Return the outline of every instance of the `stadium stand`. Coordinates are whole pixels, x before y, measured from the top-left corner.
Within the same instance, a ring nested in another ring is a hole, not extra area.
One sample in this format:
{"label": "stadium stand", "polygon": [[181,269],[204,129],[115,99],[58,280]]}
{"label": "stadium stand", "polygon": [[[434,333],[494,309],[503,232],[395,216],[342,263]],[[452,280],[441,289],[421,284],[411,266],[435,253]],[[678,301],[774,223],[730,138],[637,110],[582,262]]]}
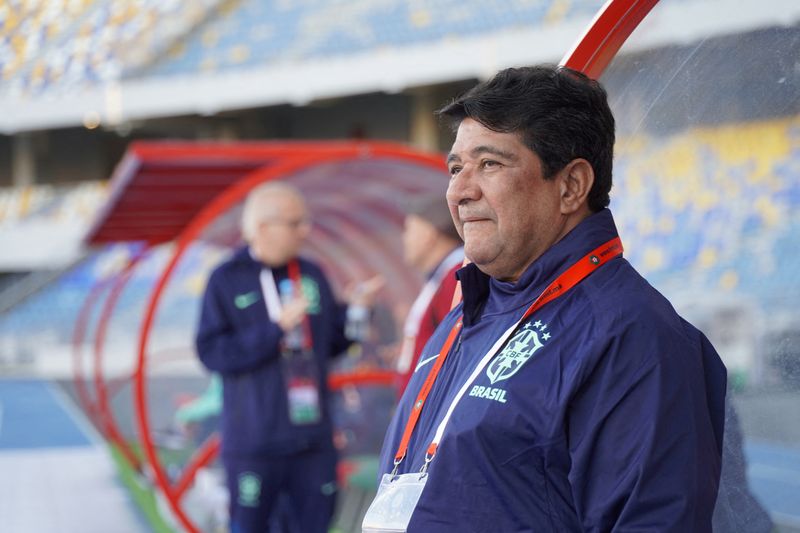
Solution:
{"label": "stadium stand", "polygon": [[[256,0],[205,0],[187,3],[177,1],[135,0],[124,2],[85,0],[48,2],[16,0],[0,5],[0,70],[7,89],[15,93],[34,94],[56,87],[61,89],[130,77],[216,71],[267,63],[338,55],[385,47],[419,44],[442,38],[456,38],[465,32],[488,32],[512,26],[556,25],[571,17],[592,15],[604,2],[600,0],[560,0],[552,2],[489,2],[442,0],[434,2],[408,2],[399,0],[297,3],[285,1],[267,2]],[[156,23],[169,18],[170,24]]]}
{"label": "stadium stand", "polygon": [[491,2],[444,0],[429,2],[409,2],[398,0],[338,2],[298,3],[285,1],[267,2],[243,0],[238,8],[196,29],[188,41],[173,48],[169,57],[147,72],[155,76],[201,71],[220,71],[274,62],[282,62],[357,53],[367,50],[424,43],[447,38],[456,39],[467,33],[483,33],[516,26],[554,26],[571,17],[592,15],[604,2],[597,0],[538,2],[515,0],[508,2]]}
{"label": "stadium stand", "polygon": [[[785,241],[795,229],[794,210],[800,189],[794,176],[798,173],[800,119],[794,117],[786,119],[692,129],[682,134],[665,138],[645,136],[634,139],[622,139],[618,144],[616,195],[620,221],[631,251],[629,256],[654,283],[661,284],[679,272],[706,286],[716,286],[723,290],[758,290],[762,298],[778,298],[785,291],[773,285],[765,290],[764,279],[788,279],[795,263],[779,260],[780,254],[785,253]],[[742,263],[741,258],[757,243],[761,255],[758,263]]]}
{"label": "stadium stand", "polygon": [[62,224],[76,221],[89,222],[106,199],[105,182],[81,182],[70,185],[39,185],[4,188],[0,189],[0,231],[13,224],[22,224],[33,220],[54,224]]}
{"label": "stadium stand", "polygon": [[[36,1],[19,0],[5,3],[0,7],[0,71],[5,84],[12,93],[38,94],[55,86],[68,90],[77,86],[118,79],[128,72],[134,72],[151,62],[173,43],[214,12],[221,0],[201,0],[189,3],[177,1],[137,0],[122,2],[90,0]],[[164,20],[169,20],[170,24],[158,24]]]}

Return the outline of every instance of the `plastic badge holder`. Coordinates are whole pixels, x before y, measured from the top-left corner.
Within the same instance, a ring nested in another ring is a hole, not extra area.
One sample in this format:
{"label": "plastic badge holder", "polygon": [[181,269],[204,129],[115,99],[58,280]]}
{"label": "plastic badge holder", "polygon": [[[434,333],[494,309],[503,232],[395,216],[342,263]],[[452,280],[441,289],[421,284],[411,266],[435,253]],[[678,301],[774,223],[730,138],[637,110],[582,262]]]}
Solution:
{"label": "plastic badge holder", "polygon": [[321,420],[321,410],[319,390],[317,385],[318,381],[317,364],[311,351],[287,351],[283,356],[284,377],[287,387],[287,396],[290,420],[294,425],[316,424]]}
{"label": "plastic badge holder", "polygon": [[287,398],[289,407],[290,419],[295,425],[311,424],[318,423],[321,417],[320,412],[319,392],[315,382],[311,379],[293,378],[288,384]]}
{"label": "plastic badge holder", "polygon": [[384,474],[374,500],[366,512],[362,525],[362,533],[405,533],[412,514],[415,509],[427,479],[427,474],[417,472],[399,475]]}

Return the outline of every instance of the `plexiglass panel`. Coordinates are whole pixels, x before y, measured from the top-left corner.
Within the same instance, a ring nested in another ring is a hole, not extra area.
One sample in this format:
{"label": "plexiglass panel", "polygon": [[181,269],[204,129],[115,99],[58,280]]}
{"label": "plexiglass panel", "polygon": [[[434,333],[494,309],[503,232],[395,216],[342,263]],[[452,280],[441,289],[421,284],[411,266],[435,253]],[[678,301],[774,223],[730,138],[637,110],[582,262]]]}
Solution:
{"label": "plexiglass panel", "polygon": [[715,515],[715,531],[769,531],[770,520],[788,532],[800,527],[800,334],[800,317],[796,303],[800,294],[800,65],[800,30],[796,3],[783,1],[741,2],[662,0],[622,48],[601,79],[609,93],[618,128],[612,205],[629,260],[677,306],[679,312],[708,335],[728,367],[730,384],[722,486]]}

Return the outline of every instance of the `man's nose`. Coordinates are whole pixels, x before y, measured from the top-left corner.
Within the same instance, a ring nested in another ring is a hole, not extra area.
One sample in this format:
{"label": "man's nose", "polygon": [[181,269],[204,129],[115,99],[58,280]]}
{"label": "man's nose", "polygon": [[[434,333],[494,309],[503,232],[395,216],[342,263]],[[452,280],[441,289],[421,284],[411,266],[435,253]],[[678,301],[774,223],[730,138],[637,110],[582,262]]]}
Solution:
{"label": "man's nose", "polygon": [[465,165],[458,173],[452,176],[446,193],[446,197],[449,204],[454,205],[460,205],[466,202],[473,201],[479,199],[481,195],[480,189],[475,179],[475,176],[471,166]]}

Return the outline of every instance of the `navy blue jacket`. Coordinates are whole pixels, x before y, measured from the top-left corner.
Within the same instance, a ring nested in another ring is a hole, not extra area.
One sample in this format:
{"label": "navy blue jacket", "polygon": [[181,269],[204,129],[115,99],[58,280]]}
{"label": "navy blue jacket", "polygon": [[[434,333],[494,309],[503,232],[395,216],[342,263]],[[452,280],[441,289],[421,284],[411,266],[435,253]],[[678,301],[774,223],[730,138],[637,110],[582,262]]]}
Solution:
{"label": "navy blue jacket", "polygon": [[[621,256],[605,264],[571,290],[534,313],[470,385],[456,407],[429,470],[427,483],[409,525],[408,532],[452,532],[659,531],[689,532],[710,531],[720,471],[726,371],[716,352],[701,332],[682,319],[663,296],[650,286]],[[381,473],[389,472],[412,404],[450,329],[463,310],[465,320],[460,346],[448,357],[427,400],[399,473],[418,471],[422,466],[426,449],[453,397],[497,338],[514,323],[552,280],[590,251],[618,235],[610,210],[593,214],[535,261],[516,283],[495,281],[470,264],[458,272],[465,300],[443,322],[428,343],[388,431],[381,456]]]}
{"label": "navy blue jacket", "polygon": [[[280,342],[284,334],[279,326],[269,318],[259,278],[263,265],[252,258],[247,247],[237,251],[232,258],[223,263],[212,272],[205,292],[196,341],[197,352],[203,364],[211,371],[220,373],[223,379],[222,450],[223,455],[254,456],[265,454],[287,454],[331,443],[332,430],[328,408],[327,375],[327,361],[347,348],[348,342],[343,333],[345,308],[337,304],[327,281],[321,270],[311,262],[299,259],[304,294],[310,300],[309,317],[315,354],[319,369],[322,412],[320,423],[300,426],[293,425],[289,419],[286,391],[280,361]],[[285,266],[271,270],[277,283],[289,276]]]}

